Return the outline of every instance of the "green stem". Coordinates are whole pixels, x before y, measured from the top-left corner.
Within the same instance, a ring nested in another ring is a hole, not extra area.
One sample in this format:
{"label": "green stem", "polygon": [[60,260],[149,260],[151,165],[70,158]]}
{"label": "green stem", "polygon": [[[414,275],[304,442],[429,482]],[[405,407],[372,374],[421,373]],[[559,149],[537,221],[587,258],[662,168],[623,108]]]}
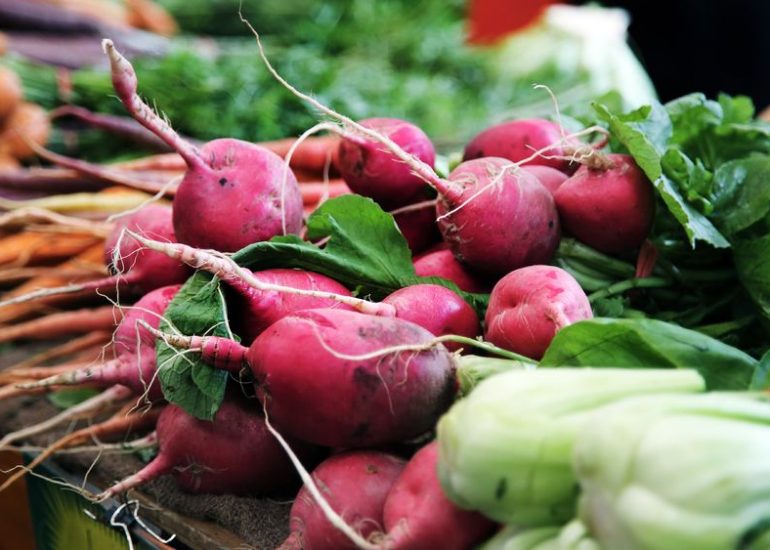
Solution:
{"label": "green stem", "polygon": [[745,316],[734,320],[720,323],[715,323],[707,325],[703,325],[692,328],[695,330],[706,335],[714,338],[718,338],[725,335],[739,330],[751,324],[755,318],[754,316]]}
{"label": "green stem", "polygon": [[635,266],[631,264],[604,254],[573,239],[562,239],[557,252],[557,255],[576,260],[579,260],[603,273],[620,277],[630,277],[634,275],[635,271]]}
{"label": "green stem", "polygon": [[555,264],[565,270],[573,276],[584,290],[591,291],[595,291],[604,288],[613,283],[613,280],[606,277],[591,268],[588,268],[579,262],[574,260],[570,260],[563,258],[558,258]]}
{"label": "green stem", "polygon": [[634,278],[619,282],[597,291],[588,296],[589,302],[593,303],[598,300],[622,293],[635,288],[659,288],[672,285],[669,279],[657,277],[649,277],[647,278]]}
{"label": "green stem", "polygon": [[440,341],[451,341],[466,344],[488,352],[505,358],[533,365],[537,365],[537,361],[527,357],[499,347],[487,342],[477,340],[472,338],[455,335],[440,336]]}

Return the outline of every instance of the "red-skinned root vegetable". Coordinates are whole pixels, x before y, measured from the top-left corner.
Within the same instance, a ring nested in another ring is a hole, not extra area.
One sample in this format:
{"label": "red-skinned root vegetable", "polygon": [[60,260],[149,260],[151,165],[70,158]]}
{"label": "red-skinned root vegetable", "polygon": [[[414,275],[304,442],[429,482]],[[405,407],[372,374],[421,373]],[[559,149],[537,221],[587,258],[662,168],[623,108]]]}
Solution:
{"label": "red-skinned root vegetable", "polygon": [[131,64],[117,52],[110,40],[103,40],[103,46],[110,60],[114,88],[124,105],[132,116],[162,139],[183,157],[187,166],[187,171],[178,188],[174,203],[174,227],[177,240],[192,245],[232,253],[249,244],[279,235],[299,232],[302,225],[302,201],[296,178],[281,158],[265,148],[236,139],[218,139],[205,144],[200,149],[181,139],[167,123],[139,98],[136,92],[137,78]]}
{"label": "red-skinned root vegetable", "polygon": [[475,547],[494,531],[495,523],[478,513],[460,509],[445,496],[438,479],[437,470],[438,450],[437,443],[433,441],[418,451],[409,461],[391,488],[385,501],[383,512],[383,524],[386,532],[383,547],[388,550],[466,550]]}
{"label": "red-skinned root vegetable", "polygon": [[[294,94],[365,138],[379,143],[391,154],[406,165],[415,175],[439,192],[438,210],[440,231],[457,258],[479,271],[499,276],[524,265],[548,262],[559,241],[559,221],[551,194],[537,182],[523,183],[516,173],[518,165],[504,159],[478,159],[461,164],[446,180],[439,177],[431,166],[405,151],[389,137],[355,122],[296,89],[278,74],[267,59],[258,35],[252,28],[258,43],[261,58],[272,75],[285,87]],[[571,137],[593,132],[596,128],[589,128]],[[543,151],[533,152],[530,158],[537,158]],[[558,143],[549,146],[549,150],[558,148]]]}
{"label": "red-skinned root vegetable", "polygon": [[655,193],[652,185],[630,155],[610,154],[605,156],[610,168],[593,168],[584,165],[579,168],[576,173],[561,185],[554,196],[559,214],[565,229],[580,241],[598,250],[609,254],[632,250],[640,246],[648,236],[653,222],[655,206]]}
{"label": "red-skinned root vegetable", "polygon": [[532,174],[553,196],[559,187],[567,180],[569,176],[563,172],[552,167],[540,165],[527,165],[522,168],[522,173],[527,174]]}
{"label": "red-skinned root vegetable", "polygon": [[428,331],[413,323],[392,317],[381,317],[338,309],[317,309],[302,311],[283,318],[269,327],[247,348],[229,339],[211,336],[182,337],[168,334],[162,336],[172,346],[200,351],[203,359],[213,366],[236,372],[240,370],[244,362],[250,367],[257,384],[257,395],[265,406],[271,422],[284,433],[302,440],[329,447],[351,448],[399,442],[415,437],[431,429],[438,418],[453,401],[457,393],[456,364],[451,354]]}
{"label": "red-skinned root vegetable", "polygon": [[485,320],[486,328],[485,339],[498,346],[535,359],[540,359],[556,333],[563,327],[578,321],[594,317],[587,297],[577,282],[568,272],[553,266],[535,265],[516,270],[501,279],[492,290]]}
{"label": "red-skinned root vegetable", "polygon": [[[159,451],[155,459],[138,472],[117,483],[97,496],[97,500],[105,500],[143,484],[164,474],[173,474],[180,488],[190,493],[275,495],[289,489],[298,480],[292,465],[277,441],[267,429],[264,420],[257,412],[257,408],[243,397],[232,394],[225,399],[212,421],[196,419],[177,406],[171,405],[164,408],[157,423]],[[301,455],[313,455],[315,448],[292,440],[290,444]]]}
{"label": "red-skinned root vegetable", "polygon": [[[473,338],[480,334],[480,326],[478,317],[474,309],[454,291],[442,286],[431,284],[417,284],[400,289],[383,298],[383,302],[392,305],[396,311],[396,317],[416,324],[424,328],[436,336],[451,335],[456,335]],[[447,341],[444,345],[451,351],[455,351],[461,348],[462,344]]]}
{"label": "red-skinned root vegetable", "polygon": [[[384,503],[392,485],[404,468],[404,460],[387,454],[373,451],[353,451],[332,456],[316,467],[312,474],[312,478],[331,507],[346,523],[364,539],[375,533],[381,532]],[[278,548],[282,550],[342,550],[359,548],[344,533],[333,526],[308,489],[304,485],[294,502],[290,514],[290,537]]]}
{"label": "red-skinned root vegetable", "polygon": [[415,259],[413,263],[417,275],[423,277],[440,277],[454,282],[462,291],[478,293],[488,291],[488,287],[474,274],[469,273],[465,267],[457,260],[449,249],[440,249],[425,254]]}
{"label": "red-skinned root vegetable", "polygon": [[[570,166],[569,155],[576,142],[564,142],[565,133],[559,125],[544,119],[520,119],[502,123],[488,128],[477,135],[466,145],[463,156],[463,161],[486,157],[500,157],[515,162],[527,160],[524,165],[539,165],[548,166],[562,171],[569,170]],[[529,159],[534,152],[550,146],[561,144],[555,147],[542,155]]]}
{"label": "red-skinned root vegetable", "polygon": [[[415,201],[425,187],[425,183],[419,176],[412,173],[411,168],[384,148],[379,142],[353,134],[346,134],[340,142],[337,159],[340,173],[353,192],[371,198],[386,208],[398,207]],[[435,150],[430,140],[422,130],[413,124],[402,120],[391,118],[371,118],[359,121],[360,126],[374,130],[387,137],[409,154],[413,155],[428,166],[433,167],[435,160]]]}
{"label": "red-skinned root vegetable", "polygon": [[419,254],[440,241],[441,237],[436,221],[435,207],[436,201],[431,200],[405,206],[390,212],[404,237],[413,255]]}
{"label": "red-skinned root vegetable", "polygon": [[112,271],[117,274],[110,277],[64,287],[48,288],[13,297],[0,302],[0,307],[22,302],[69,293],[79,293],[98,290],[102,292],[115,293],[116,289],[134,295],[142,295],[154,289],[184,282],[189,276],[189,269],[166,255],[145,248],[132,235],[142,234],[155,239],[172,243],[175,239],[171,222],[171,210],[167,207],[157,204],[149,204],[131,215],[120,219],[116,224],[105,242],[105,260]]}
{"label": "red-skinned root vegetable", "polygon": [[147,328],[157,329],[168,305],[178,292],[180,285],[173,285],[154,290],[147,294],[128,310],[116,331],[113,339],[116,358],[101,364],[73,370],[49,377],[37,382],[20,386],[26,389],[85,384],[101,387],[108,387],[118,383],[131,389],[135,395],[146,395],[152,402],[163,397],[156,374],[155,334]]}
{"label": "red-skinned root vegetable", "polygon": [[[276,321],[292,313],[306,309],[331,308],[353,309],[348,305],[340,302],[335,298],[318,295],[295,294],[277,290],[258,290],[233,273],[223,273],[220,277],[237,291],[238,297],[231,308],[231,315],[235,332],[240,336],[245,344],[249,344],[262,332]],[[321,292],[348,297],[352,296],[349,290],[336,281],[322,274],[294,269],[269,269],[253,273],[254,278],[264,284],[295,289]]]}
{"label": "red-skinned root vegetable", "polygon": [[525,176],[506,159],[489,157],[464,162],[450,174],[449,179],[454,185],[452,193],[442,192],[437,203],[438,223],[440,231],[456,258],[476,271],[493,275],[500,275],[521,267],[548,262],[558,246],[560,235],[559,219],[553,199],[549,191],[533,178]]}

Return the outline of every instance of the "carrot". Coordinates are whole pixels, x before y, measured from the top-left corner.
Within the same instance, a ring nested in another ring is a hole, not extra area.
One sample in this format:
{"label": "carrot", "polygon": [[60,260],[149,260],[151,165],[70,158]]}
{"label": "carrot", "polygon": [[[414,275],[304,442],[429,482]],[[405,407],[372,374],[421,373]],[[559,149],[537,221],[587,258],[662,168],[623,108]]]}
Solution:
{"label": "carrot", "polygon": [[78,217],[62,215],[52,211],[40,208],[32,207],[22,208],[0,215],[0,228],[17,227],[29,227],[35,222],[39,222],[43,221],[61,227],[66,227],[79,230],[82,233],[86,233],[101,237],[106,237],[109,233],[111,229],[111,225],[101,222],[95,222]]}
{"label": "carrot", "polygon": [[97,360],[101,355],[107,353],[107,348],[112,336],[112,332],[100,331],[95,331],[41,352],[10,366],[4,371],[0,372],[0,378],[6,373],[18,369],[28,369],[39,366],[52,360],[77,354],[71,359],[70,363],[92,362]]}
{"label": "carrot", "polygon": [[163,153],[144,157],[137,159],[110,164],[110,167],[118,169],[144,171],[144,170],[159,171],[170,171],[182,174],[186,171],[186,165],[180,155],[176,153]]}
{"label": "carrot", "polygon": [[[48,310],[54,304],[72,303],[82,296],[76,295],[64,295],[33,302],[16,304],[0,308],[0,323],[8,323],[17,321]],[[43,277],[32,279],[10,291],[4,294],[3,299],[22,295],[41,288],[51,288],[76,282],[78,280],[57,275],[51,275]],[[104,266],[104,245],[100,243],[91,246],[73,258],[61,264],[63,268],[88,265]]]}
{"label": "carrot", "polygon": [[0,343],[16,340],[25,339],[41,340],[58,338],[70,334],[87,333],[100,330],[109,330],[115,327],[122,317],[120,308],[114,308],[109,305],[96,308],[87,308],[74,311],[61,312],[8,327],[0,327]]}
{"label": "carrot", "polygon": [[131,413],[124,407],[114,415],[105,421],[81,429],[64,436],[50,445],[29,463],[26,469],[21,469],[9,477],[0,487],[0,493],[7,488],[18,479],[23,477],[27,470],[33,468],[58,451],[70,447],[87,443],[89,440],[107,437],[145,429],[154,425],[163,407],[154,407],[148,411]]}
{"label": "carrot", "polygon": [[11,156],[7,154],[0,154],[0,172],[5,172],[16,171],[21,169],[21,165],[18,160]]}
{"label": "carrot", "polygon": [[[317,172],[319,173],[323,172],[329,160],[333,158],[339,144],[339,137],[332,135],[330,136],[319,136],[307,138],[297,148],[292,157],[290,165],[294,168],[299,168]],[[295,138],[287,138],[278,140],[262,142],[258,144],[267,148],[280,156],[285,157],[296,140]]]}
{"label": "carrot", "polygon": [[15,210],[25,208],[39,208],[64,213],[93,213],[108,214],[130,210],[139,206],[151,199],[151,195],[140,191],[124,188],[123,192],[116,192],[112,189],[106,189],[98,193],[87,193],[87,192],[48,196],[36,199],[16,200],[0,199],[0,208],[8,210]]}
{"label": "carrot", "polygon": [[0,270],[0,286],[9,286],[23,282],[33,278],[55,275],[70,278],[87,279],[93,277],[106,276],[106,269],[100,269],[97,270],[84,268],[61,268],[57,266],[39,266],[37,267],[28,267],[8,268]]}
{"label": "carrot", "polygon": [[319,181],[305,182],[300,182],[300,190],[303,200],[303,205],[308,206],[315,206],[323,199],[329,198],[351,193],[351,191],[345,182],[340,179],[331,179],[328,183]]}
{"label": "carrot", "polygon": [[58,233],[32,232],[27,231],[4,237],[0,243],[0,266],[25,266],[46,263],[71,257],[102,241],[102,239],[89,234],[75,233]]}
{"label": "carrot", "polygon": [[0,67],[0,119],[4,119],[21,103],[23,95],[21,82],[17,74],[8,67]]}
{"label": "carrot", "polygon": [[126,0],[126,4],[128,11],[127,15],[129,24],[134,27],[148,30],[164,36],[170,36],[176,34],[179,29],[177,24],[173,17],[164,9],[156,3],[149,0]]}
{"label": "carrot", "polygon": [[48,141],[51,125],[46,112],[41,106],[32,103],[24,102],[19,105],[7,116],[0,130],[0,153],[9,155],[21,160],[34,154],[34,150],[29,143],[43,145]]}

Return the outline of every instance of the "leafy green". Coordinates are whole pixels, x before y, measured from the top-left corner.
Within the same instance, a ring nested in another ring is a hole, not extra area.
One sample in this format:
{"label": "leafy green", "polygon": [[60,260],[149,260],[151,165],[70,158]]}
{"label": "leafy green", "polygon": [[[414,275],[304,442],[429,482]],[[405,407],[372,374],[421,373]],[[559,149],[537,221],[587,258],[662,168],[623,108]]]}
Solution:
{"label": "leafy green", "polygon": [[741,283],[756,304],[766,320],[770,320],[770,234],[759,238],[739,241],[733,244],[733,256],[736,270]]}
{"label": "leafy green", "polygon": [[705,215],[700,212],[682,196],[674,183],[663,171],[662,158],[665,153],[664,145],[672,134],[671,120],[660,106],[639,109],[629,115],[622,116],[614,114],[603,105],[596,103],[594,107],[599,117],[607,123],[613,138],[620,142],[633,157],[642,170],[652,182],[669,211],[684,229],[692,247],[700,240],[717,247],[726,247],[730,244]]}
{"label": "leafy green", "polygon": [[558,332],[541,361],[541,366],[580,366],[637,368],[642,367],[695,369],[701,374],[710,389],[747,389],[751,385],[758,361],[742,351],[699,333],[673,324],[651,319],[610,319],[596,318],[569,325]]}
{"label": "leafy green", "polygon": [[713,194],[714,212],[712,218],[719,228],[727,235],[731,237],[766,218],[770,212],[770,157],[766,156],[758,156],[725,163],[721,165],[714,175],[714,182],[715,188]]}
{"label": "leafy green", "polygon": [[[224,397],[228,373],[206,365],[201,359],[199,353],[179,350],[165,343],[163,339],[158,339],[156,346],[159,378],[164,395],[168,401],[181,407],[190,414],[201,419],[212,420]],[[169,305],[160,326],[160,331],[185,335],[211,335],[233,337],[227,324],[225,301],[218,280],[206,273],[198,272],[185,284]]]}

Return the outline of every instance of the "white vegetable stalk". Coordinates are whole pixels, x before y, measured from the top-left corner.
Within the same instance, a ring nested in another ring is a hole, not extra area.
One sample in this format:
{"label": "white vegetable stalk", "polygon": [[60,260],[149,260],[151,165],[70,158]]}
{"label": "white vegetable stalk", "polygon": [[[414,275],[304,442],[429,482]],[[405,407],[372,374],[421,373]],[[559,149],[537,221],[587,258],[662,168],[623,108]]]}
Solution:
{"label": "white vegetable stalk", "polygon": [[648,394],[701,392],[706,385],[696,371],[665,369],[601,369],[541,368],[533,370],[513,370],[492,376],[483,381],[465,398],[456,403],[438,423],[439,461],[439,477],[448,496],[461,507],[480,511],[492,519],[521,526],[558,525],[574,518],[578,486],[571,467],[572,448],[579,434],[587,429],[586,421],[596,409],[629,396]]}

